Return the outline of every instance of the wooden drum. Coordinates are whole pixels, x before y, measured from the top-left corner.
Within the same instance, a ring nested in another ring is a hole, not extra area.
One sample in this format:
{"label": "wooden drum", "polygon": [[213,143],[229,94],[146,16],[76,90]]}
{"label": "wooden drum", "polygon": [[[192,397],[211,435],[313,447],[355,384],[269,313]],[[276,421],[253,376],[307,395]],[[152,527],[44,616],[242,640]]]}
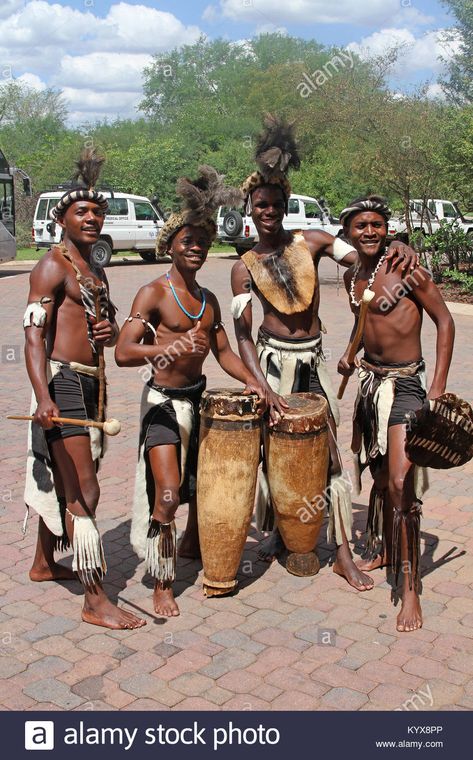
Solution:
{"label": "wooden drum", "polygon": [[285,415],[275,426],[266,428],[266,451],[269,488],[279,530],[289,554],[286,564],[288,572],[300,576],[315,575],[321,567],[314,551],[325,513],[324,491],[327,485],[329,458],[328,429],[328,403],[323,397],[314,393],[297,393],[283,396],[290,408],[285,411]]}
{"label": "wooden drum", "polygon": [[200,436],[197,481],[197,501],[199,536],[204,573],[203,588],[205,596],[218,596],[231,593],[237,585],[236,576],[253,512],[259,460],[261,427],[257,411],[258,398],[254,395],[244,395],[238,390],[213,389],[203,393],[201,404]]}

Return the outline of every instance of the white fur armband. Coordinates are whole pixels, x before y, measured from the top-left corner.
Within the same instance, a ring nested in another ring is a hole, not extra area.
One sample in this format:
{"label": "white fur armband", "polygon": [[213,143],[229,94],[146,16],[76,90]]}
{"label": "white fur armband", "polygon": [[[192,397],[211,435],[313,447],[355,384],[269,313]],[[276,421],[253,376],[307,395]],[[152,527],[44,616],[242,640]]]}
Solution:
{"label": "white fur armband", "polygon": [[333,256],[334,260],[338,262],[345,258],[346,255],[354,250],[353,246],[348,244],[339,238],[335,238],[333,245]]}
{"label": "white fur armband", "polygon": [[231,312],[234,319],[239,319],[248,304],[252,301],[252,296],[251,292],[246,294],[240,294],[233,297],[231,304]]}
{"label": "white fur armband", "polygon": [[46,321],[47,313],[42,303],[50,303],[52,299],[48,297],[42,297],[40,301],[28,304],[23,319],[23,324],[24,328],[28,327],[33,325],[37,327],[43,327]]}

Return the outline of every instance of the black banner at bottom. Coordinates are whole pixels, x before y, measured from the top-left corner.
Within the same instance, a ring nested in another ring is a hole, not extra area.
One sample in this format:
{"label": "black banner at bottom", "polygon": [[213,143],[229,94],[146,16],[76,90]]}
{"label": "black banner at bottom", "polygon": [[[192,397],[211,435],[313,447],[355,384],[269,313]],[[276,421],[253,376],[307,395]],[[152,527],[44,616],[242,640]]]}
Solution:
{"label": "black banner at bottom", "polygon": [[350,757],[362,758],[409,757],[414,749],[417,757],[452,757],[469,745],[467,738],[468,713],[462,712],[230,712],[170,712],[124,712],[29,712],[14,712],[0,713],[3,756],[15,759],[31,757],[30,751],[50,751],[48,758],[99,758],[103,760],[125,758],[152,758],[210,760],[232,760],[236,758],[264,758],[292,760],[295,752],[309,750],[311,756],[319,756],[322,751],[337,759],[347,752]]}

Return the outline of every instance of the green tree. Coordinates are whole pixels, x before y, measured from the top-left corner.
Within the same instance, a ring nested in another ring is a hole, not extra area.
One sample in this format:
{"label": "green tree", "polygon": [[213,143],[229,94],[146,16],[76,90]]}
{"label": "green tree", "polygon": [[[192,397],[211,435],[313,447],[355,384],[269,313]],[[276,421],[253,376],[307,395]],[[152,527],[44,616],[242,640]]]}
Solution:
{"label": "green tree", "polygon": [[455,42],[459,39],[461,48],[449,63],[449,78],[444,84],[446,90],[452,101],[458,104],[468,103],[473,104],[473,3],[469,0],[443,0],[443,2],[455,15],[457,22],[450,35],[451,41]]}

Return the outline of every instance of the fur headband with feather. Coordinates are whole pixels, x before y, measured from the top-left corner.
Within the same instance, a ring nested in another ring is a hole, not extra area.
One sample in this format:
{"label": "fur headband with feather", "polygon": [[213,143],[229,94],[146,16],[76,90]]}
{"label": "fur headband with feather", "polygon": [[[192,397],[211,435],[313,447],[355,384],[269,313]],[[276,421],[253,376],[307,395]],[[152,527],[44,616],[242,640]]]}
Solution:
{"label": "fur headband with feather", "polygon": [[174,234],[182,227],[188,225],[201,226],[209,233],[212,240],[216,237],[216,224],[213,218],[214,213],[220,205],[229,206],[240,206],[243,200],[241,190],[224,185],[224,175],[220,175],[214,168],[208,165],[203,165],[198,167],[199,175],[195,181],[183,176],[177,181],[176,192],[181,198],[181,211],[171,215],[164,225],[158,237],[157,244],[157,251],[161,254],[165,253]]}
{"label": "fur headband with feather", "polygon": [[96,150],[93,146],[92,148],[84,148],[76,162],[76,169],[72,177],[73,187],[64,194],[54,208],[50,210],[50,217],[55,220],[63,217],[69,206],[78,201],[83,200],[87,200],[96,203],[100,206],[105,214],[108,210],[108,202],[104,195],[95,190],[105,158],[97,154]]}
{"label": "fur headband with feather", "polygon": [[[271,114],[266,114],[264,121],[264,129],[258,139],[255,151],[255,159],[259,169],[251,174],[244,182],[241,189],[248,208],[248,201],[252,193],[256,188],[266,184],[274,184],[280,186],[287,200],[291,193],[291,187],[287,175],[289,168],[299,169],[300,165],[300,159],[297,145],[294,135],[294,124]],[[250,207],[248,213],[252,212]]]}

